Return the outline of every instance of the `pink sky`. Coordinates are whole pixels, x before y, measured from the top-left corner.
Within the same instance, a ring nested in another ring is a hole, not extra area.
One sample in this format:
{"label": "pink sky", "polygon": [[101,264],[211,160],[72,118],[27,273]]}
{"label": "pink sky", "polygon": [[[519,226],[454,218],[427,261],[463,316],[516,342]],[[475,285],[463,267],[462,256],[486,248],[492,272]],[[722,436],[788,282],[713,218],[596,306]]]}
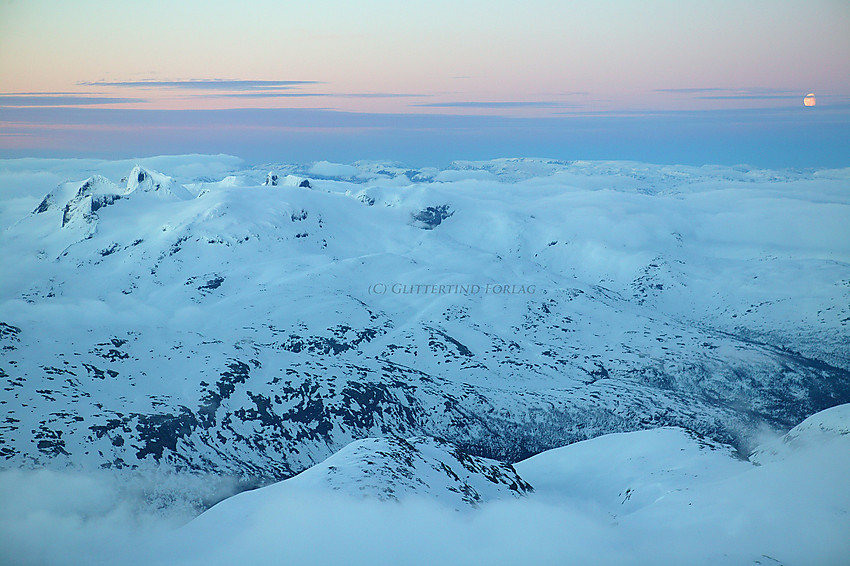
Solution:
{"label": "pink sky", "polygon": [[[850,102],[850,4],[843,0],[775,0],[691,2],[666,0],[577,2],[548,0],[447,2],[331,1],[284,3],[261,0],[234,2],[188,0],[184,2],[10,0],[0,3],[0,148],[16,154],[61,143],[43,132],[58,128],[78,131],[76,146],[96,150],[97,142],[85,132],[118,130],[131,131],[147,120],[140,118],[129,125],[94,116],[94,110],[173,110],[252,109],[350,112],[364,115],[486,116],[561,120],[570,116],[644,115],[655,111],[760,111],[799,108],[806,93],[816,92],[819,109],[845,110]],[[335,129],[340,125],[285,124],[288,131]],[[62,114],[60,108],[91,111]]]}

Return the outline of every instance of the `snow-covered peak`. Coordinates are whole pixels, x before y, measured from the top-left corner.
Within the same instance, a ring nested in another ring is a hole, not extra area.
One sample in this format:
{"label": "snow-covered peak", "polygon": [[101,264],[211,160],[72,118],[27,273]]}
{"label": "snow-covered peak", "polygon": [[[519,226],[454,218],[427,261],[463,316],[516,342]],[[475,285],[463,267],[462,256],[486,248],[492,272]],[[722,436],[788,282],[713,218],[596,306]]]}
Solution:
{"label": "snow-covered peak", "polygon": [[850,404],[842,404],[817,413],[806,419],[801,423],[795,427],[786,435],[790,442],[796,439],[801,439],[807,436],[818,436],[818,435],[839,437],[841,436],[850,435]]}
{"label": "snow-covered peak", "polygon": [[119,186],[108,179],[100,175],[94,175],[82,183],[75,196],[78,197],[84,197],[90,195],[107,195],[116,194],[120,192]]}
{"label": "snow-covered peak", "polygon": [[390,437],[386,438],[371,438],[353,442],[324,461],[286,482],[301,489],[328,489],[353,495],[388,500],[396,500],[415,495],[428,497],[459,508],[482,503],[489,500],[523,496],[533,488],[521,478],[510,464],[470,455],[451,443],[428,437],[410,438]]}
{"label": "snow-covered peak", "polygon": [[104,206],[111,204],[120,198],[120,188],[108,179],[100,175],[94,175],[81,183],[70,182],[61,184],[45,196],[37,207],[33,211],[33,215],[48,213],[61,216],[61,227],[82,226],[86,233],[90,233],[89,225],[96,219],[95,212]]}
{"label": "snow-covered peak", "polygon": [[751,462],[762,464],[773,461],[783,460],[814,448],[818,448],[840,443],[845,451],[850,449],[850,403],[836,406],[819,412],[809,417],[780,438],[765,444],[756,449],[750,457]]}
{"label": "snow-covered peak", "polygon": [[132,170],[128,177],[125,194],[140,193],[151,193],[163,198],[174,198],[182,200],[188,200],[194,197],[184,186],[178,184],[170,177],[154,171],[145,169],[137,165]]}
{"label": "snow-covered peak", "polygon": [[266,179],[263,184],[265,186],[279,186],[294,187],[311,188],[310,182],[308,179],[294,175],[288,174],[283,176],[271,170],[267,175]]}
{"label": "snow-covered peak", "polygon": [[67,182],[58,186],[47,194],[33,212],[33,214],[41,214],[56,208],[62,208],[74,199],[81,199],[93,195],[113,195],[121,192],[119,187],[108,179],[100,175],[93,175],[81,183]]}

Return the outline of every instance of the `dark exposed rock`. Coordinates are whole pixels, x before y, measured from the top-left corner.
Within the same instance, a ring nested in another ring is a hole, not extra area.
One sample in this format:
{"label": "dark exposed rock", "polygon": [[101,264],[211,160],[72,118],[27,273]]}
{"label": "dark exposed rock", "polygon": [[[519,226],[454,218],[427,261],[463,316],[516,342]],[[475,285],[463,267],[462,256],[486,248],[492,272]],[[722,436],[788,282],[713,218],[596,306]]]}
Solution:
{"label": "dark exposed rock", "polygon": [[304,352],[316,354],[332,354],[337,355],[356,348],[361,344],[370,341],[383,332],[377,328],[368,328],[356,331],[346,325],[340,325],[329,330],[333,335],[329,337],[317,336],[303,337],[293,334],[280,344],[281,348],[295,353]]}
{"label": "dark exposed rock", "polygon": [[51,200],[50,195],[49,195],[44,197],[44,198],[33,212],[33,214],[38,214],[46,212],[50,208]]}
{"label": "dark exposed rock", "polygon": [[0,339],[18,341],[19,339],[19,335],[21,332],[21,328],[8,324],[4,322],[0,322]]}
{"label": "dark exposed rock", "polygon": [[119,195],[115,194],[108,194],[106,195],[96,195],[92,197],[91,211],[93,213],[100,209],[104,207],[112,204],[123,197]]}
{"label": "dark exposed rock", "polygon": [[178,455],[177,444],[179,440],[190,435],[198,425],[198,421],[194,414],[188,408],[181,406],[177,415],[167,414],[137,415],[138,423],[136,427],[138,434],[138,439],[141,445],[136,453],[136,458],[143,459],[150,455],[157,461],[161,460],[166,449],[172,454]]}
{"label": "dark exposed rock", "polygon": [[438,206],[429,206],[413,215],[414,225],[425,230],[431,230],[438,226],[446,219],[452,216],[454,213],[447,204]]}
{"label": "dark exposed rock", "polygon": [[97,217],[96,212],[102,208],[109,205],[122,198],[120,195],[112,194],[104,195],[79,195],[67,203],[63,210],[62,226],[64,227],[72,221],[75,217],[80,216],[85,222],[90,223],[94,221]]}
{"label": "dark exposed rock", "polygon": [[62,439],[63,431],[59,430],[51,430],[46,424],[42,423],[37,431],[34,431],[34,438],[37,442],[36,444],[38,451],[47,456],[54,457],[62,455],[67,456],[71,455],[66,449],[65,441]]}
{"label": "dark exposed rock", "polygon": [[220,287],[225,280],[222,276],[217,276],[205,282],[205,284],[198,286],[198,290],[204,292],[208,292],[216,289]]}

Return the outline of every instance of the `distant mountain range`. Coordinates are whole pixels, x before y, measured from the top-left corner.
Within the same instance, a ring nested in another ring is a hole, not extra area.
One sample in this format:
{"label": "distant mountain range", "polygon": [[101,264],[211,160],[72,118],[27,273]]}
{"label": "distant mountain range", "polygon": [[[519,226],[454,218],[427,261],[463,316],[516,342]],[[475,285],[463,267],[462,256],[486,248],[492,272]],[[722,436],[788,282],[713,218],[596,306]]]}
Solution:
{"label": "distant mountain range", "polygon": [[[674,426],[748,454],[765,428],[786,430],[816,412],[850,400],[850,171],[754,171],[744,168],[659,166],[620,162],[563,162],[535,159],[458,162],[445,169],[411,169],[388,163],[277,165],[250,168],[223,157],[188,156],[131,163],[18,160],[3,161],[0,305],[0,461],[4,467],[63,466],[128,470],[161,469],[236,475],[263,484],[292,477],[346,447],[351,458],[368,449],[399,450],[404,489],[414,490],[422,468],[458,478],[445,493],[464,501],[485,497],[486,489],[461,477],[469,466],[499,479],[490,487],[521,495],[526,486],[509,464],[547,450],[610,433]],[[39,183],[60,171],[69,180],[39,189]],[[454,454],[451,460],[417,460],[421,452]],[[380,475],[363,489],[380,491]]]}

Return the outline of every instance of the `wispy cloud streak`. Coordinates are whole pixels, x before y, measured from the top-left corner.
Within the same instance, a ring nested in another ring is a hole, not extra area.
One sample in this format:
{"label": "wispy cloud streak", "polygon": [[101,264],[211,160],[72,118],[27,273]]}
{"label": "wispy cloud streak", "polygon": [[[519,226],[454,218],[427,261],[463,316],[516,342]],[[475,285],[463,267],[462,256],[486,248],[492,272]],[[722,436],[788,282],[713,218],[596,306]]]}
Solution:
{"label": "wispy cloud streak", "polygon": [[804,94],[748,94],[726,95],[707,95],[695,97],[695,98],[705,100],[758,100],[781,99],[795,99],[802,98]]}
{"label": "wispy cloud streak", "polygon": [[432,94],[416,93],[346,93],[342,94],[334,95],[346,98],[421,98],[434,96]]}
{"label": "wispy cloud streak", "polygon": [[321,97],[335,96],[327,93],[284,92],[274,92],[233,92],[213,94],[194,95],[192,98],[276,98],[294,98]]}
{"label": "wispy cloud streak", "polygon": [[472,101],[458,101],[456,102],[444,102],[416,104],[412,106],[434,108],[472,108],[495,109],[524,108],[558,108],[568,106],[560,102],[544,101],[504,101],[494,102]]}
{"label": "wispy cloud streak", "polygon": [[238,92],[196,95],[211,98],[263,98],[310,97],[326,97],[360,99],[379,99],[402,98],[414,98],[427,97],[432,95],[420,94],[373,93],[331,93],[321,92],[317,93],[301,92],[287,92],[270,91],[261,92]]}
{"label": "wispy cloud streak", "polygon": [[711,87],[713,88],[669,88],[655,89],[651,92],[674,94],[697,94],[715,92],[727,92],[731,89]]}
{"label": "wispy cloud streak", "polygon": [[41,107],[64,106],[82,106],[114,104],[144,103],[148,100],[137,98],[99,97],[72,94],[54,95],[36,95],[0,94],[0,106],[15,107]]}
{"label": "wispy cloud streak", "polygon": [[765,88],[732,88],[707,87],[703,88],[685,88],[655,89],[651,92],[666,94],[683,95],[687,95],[694,99],[701,100],[759,100],[782,99],[794,99],[805,94],[785,89]]}
{"label": "wispy cloud streak", "polygon": [[85,86],[122,87],[160,89],[211,90],[244,91],[267,89],[290,89],[305,85],[324,84],[319,81],[307,80],[237,80],[215,79],[188,79],[190,80],[168,81],[147,80],[133,81],[103,81],[81,82],[77,84]]}

